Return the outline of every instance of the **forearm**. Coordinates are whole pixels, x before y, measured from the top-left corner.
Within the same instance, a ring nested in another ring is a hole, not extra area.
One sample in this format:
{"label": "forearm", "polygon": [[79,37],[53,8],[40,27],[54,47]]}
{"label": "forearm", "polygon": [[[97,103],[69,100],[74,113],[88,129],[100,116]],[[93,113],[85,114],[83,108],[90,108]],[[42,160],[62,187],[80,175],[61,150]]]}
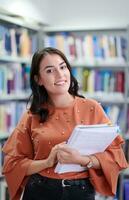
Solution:
{"label": "forearm", "polygon": [[45,160],[33,160],[29,166],[27,172],[26,173],[27,177],[29,175],[33,175],[31,174],[37,173],[49,167],[49,165],[47,159],[43,159]]}
{"label": "forearm", "polygon": [[90,160],[93,164],[93,167],[91,168],[97,169],[101,169],[101,166],[99,161],[96,157],[95,155],[91,155],[89,156],[82,156],[80,161],[80,165],[85,166],[89,163]]}

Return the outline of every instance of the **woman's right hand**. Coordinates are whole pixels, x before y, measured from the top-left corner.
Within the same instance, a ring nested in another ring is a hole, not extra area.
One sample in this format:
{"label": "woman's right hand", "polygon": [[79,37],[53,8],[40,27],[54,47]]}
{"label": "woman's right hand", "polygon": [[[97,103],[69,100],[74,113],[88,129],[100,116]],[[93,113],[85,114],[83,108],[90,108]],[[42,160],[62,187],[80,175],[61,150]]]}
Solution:
{"label": "woman's right hand", "polygon": [[57,161],[57,153],[59,149],[59,145],[58,144],[56,145],[52,148],[50,153],[49,154],[48,158],[41,160],[33,160],[29,166],[27,171],[26,174],[26,175],[30,175],[36,173],[37,173],[47,168],[49,168],[53,166]]}
{"label": "woman's right hand", "polygon": [[47,166],[48,168],[53,166],[57,161],[57,155],[58,145],[55,145],[51,150],[51,151],[47,159],[46,160]]}

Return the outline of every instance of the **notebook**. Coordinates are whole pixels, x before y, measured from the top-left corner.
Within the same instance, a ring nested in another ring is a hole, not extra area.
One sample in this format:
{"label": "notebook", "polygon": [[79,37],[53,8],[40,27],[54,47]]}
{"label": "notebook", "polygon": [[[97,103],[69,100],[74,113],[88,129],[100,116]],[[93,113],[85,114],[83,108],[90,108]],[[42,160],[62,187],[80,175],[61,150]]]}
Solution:
{"label": "notebook", "polygon": [[[88,155],[100,152],[103,152],[112,142],[118,135],[119,130],[119,126],[115,125],[102,124],[99,124],[95,125],[76,125],[67,143],[70,147],[76,149],[83,155]],[[86,170],[86,167],[83,167],[77,164],[61,164],[58,162],[55,168],[55,172],[61,174],[59,173],[72,172],[78,172]]]}

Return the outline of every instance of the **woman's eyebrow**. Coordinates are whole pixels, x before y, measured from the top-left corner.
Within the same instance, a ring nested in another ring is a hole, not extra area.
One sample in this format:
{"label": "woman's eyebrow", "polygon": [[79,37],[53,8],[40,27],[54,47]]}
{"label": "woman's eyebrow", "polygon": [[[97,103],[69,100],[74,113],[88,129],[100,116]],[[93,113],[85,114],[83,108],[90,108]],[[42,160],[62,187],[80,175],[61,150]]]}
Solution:
{"label": "woman's eyebrow", "polygon": [[47,66],[45,66],[44,70],[48,68],[53,68],[55,66],[49,65]]}
{"label": "woman's eyebrow", "polygon": [[58,65],[66,64],[64,60],[63,62],[62,62]]}
{"label": "woman's eyebrow", "polygon": [[[47,65],[47,67],[46,65],[44,69],[51,68],[55,66],[53,65]],[[64,61],[59,64],[59,65],[66,64]]]}

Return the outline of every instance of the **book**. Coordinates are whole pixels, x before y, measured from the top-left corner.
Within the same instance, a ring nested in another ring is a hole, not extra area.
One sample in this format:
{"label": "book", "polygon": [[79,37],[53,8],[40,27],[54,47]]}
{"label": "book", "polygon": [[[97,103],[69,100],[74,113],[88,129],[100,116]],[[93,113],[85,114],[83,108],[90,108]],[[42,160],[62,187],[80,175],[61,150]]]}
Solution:
{"label": "book", "polygon": [[[67,143],[70,147],[75,149],[79,151],[81,155],[89,155],[100,152],[103,152],[111,143],[118,135],[118,133],[119,127],[116,125],[100,124],[98,124],[94,125],[76,125]],[[56,168],[55,167],[55,172],[61,174],[59,173],[72,172],[77,172],[86,170],[86,167],[83,167],[77,164],[60,164],[58,161]]]}
{"label": "book", "polygon": [[129,180],[125,180],[124,183],[124,200],[128,200],[129,198]]}

